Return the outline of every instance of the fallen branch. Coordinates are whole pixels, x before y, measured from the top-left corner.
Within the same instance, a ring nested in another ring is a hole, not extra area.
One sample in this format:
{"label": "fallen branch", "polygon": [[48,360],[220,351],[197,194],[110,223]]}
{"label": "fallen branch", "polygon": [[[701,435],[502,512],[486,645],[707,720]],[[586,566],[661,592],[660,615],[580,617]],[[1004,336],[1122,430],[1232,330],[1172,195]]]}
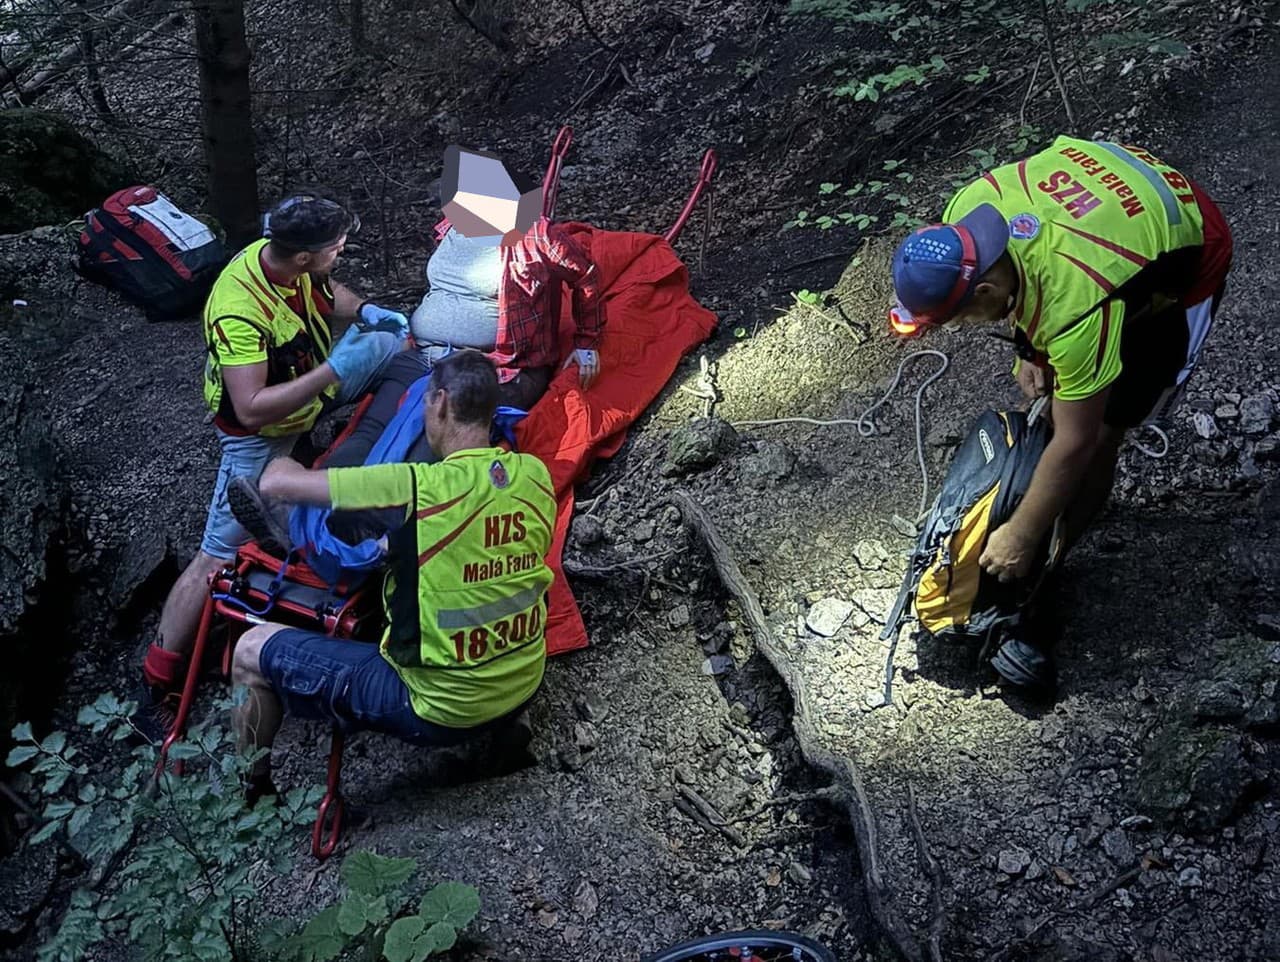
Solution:
{"label": "fallen branch", "polygon": [[647,563],[665,559],[675,553],[674,549],[638,558],[634,558],[605,565],[593,566],[579,564],[568,559],[563,559],[562,566],[565,573],[573,576],[586,578],[597,577],[624,570],[642,570]]}
{"label": "fallen branch", "polygon": [[787,273],[831,260],[845,258],[850,259],[857,253],[856,249],[848,251],[837,251],[805,259],[780,268],[779,273]]}
{"label": "fallen branch", "polygon": [[[4,82],[12,87],[17,100],[24,105],[30,105],[45,93],[53,82],[63,76],[84,59],[86,51],[81,41],[77,40],[63,48],[53,59],[24,83],[18,76],[19,70],[7,70]],[[98,51],[98,63],[117,62],[126,58],[129,53],[146,43],[165,27],[183,18],[179,12],[162,19],[108,55]],[[92,18],[91,26],[100,29],[110,28],[130,20],[134,13],[147,6],[146,0],[123,0],[104,14]],[[139,19],[134,22],[140,25],[148,21]]]}
{"label": "fallen branch", "polygon": [[857,345],[867,340],[867,332],[858,331],[842,316],[837,316],[830,314],[817,304],[807,301],[802,301],[796,293],[792,291],[791,296],[794,302],[798,305],[806,307],[820,318],[832,324],[843,327],[848,333]]}
{"label": "fallen branch", "polygon": [[1022,100],[1019,113],[1019,118],[1020,126],[1027,127],[1026,114],[1026,108],[1034,90],[1039,69],[1043,59],[1043,53],[1038,58],[1033,68],[1027,89]]}
{"label": "fallen branch", "polygon": [[575,7],[581,18],[584,26],[588,33],[601,49],[610,53],[616,53],[615,48],[605,41],[593,26],[587,14],[583,0],[570,0],[571,5]]}
{"label": "fallen branch", "polygon": [[621,60],[621,53],[616,51],[604,69],[599,81],[580,96],[569,109],[570,115],[587,104],[615,78],[615,74],[622,79],[624,83],[631,85],[631,79],[629,73]]}
{"label": "fallen branch", "polygon": [[1140,862],[1093,892],[1080,898],[1077,902],[1064,908],[1051,910],[1043,915],[1017,939],[1003,947],[995,956],[991,957],[990,962],[1004,962],[1028,945],[1050,923],[1064,919],[1075,913],[1082,912],[1093,907],[1096,902],[1138,878],[1144,870],[1144,864]]}
{"label": "fallen branch", "polygon": [[1051,15],[1048,9],[1047,0],[1040,0],[1040,8],[1050,69],[1062,99],[1066,114],[1070,133],[1074,135],[1078,132],[1074,110],[1057,60],[1055,35]]}
{"label": "fallen branch", "polygon": [[1080,903],[1079,907],[1083,909],[1092,907],[1098,901],[1134,880],[1141,875],[1144,869],[1143,865],[1139,863],[1110,881],[1084,898]]}
{"label": "fallen branch", "polygon": [[746,842],[741,833],[730,825],[728,820],[709,802],[693,789],[683,784],[676,784],[677,794],[692,807],[710,827],[716,830],[737,847],[742,848],[746,846]]}
{"label": "fallen branch", "polygon": [[736,824],[742,822],[753,820],[773,808],[788,805],[797,805],[811,801],[820,801],[843,800],[843,792],[836,786],[831,786],[811,792],[791,794],[776,797],[765,801],[750,811],[732,818],[730,822]]}
{"label": "fallen branch", "polygon": [[859,769],[849,758],[836,755],[822,746],[808,701],[809,696],[790,660],[774,638],[755,592],[743,576],[731,552],[705,511],[684,494],[677,491],[670,500],[681,512],[686,523],[702,537],[721,582],[738,604],[743,617],[750,626],[757,647],[779,675],[791,693],[795,707],[793,727],[802,755],[810,765],[829,772],[836,780],[850,816],[850,821],[857,843],[860,866],[871,914],[899,955],[911,962],[925,962],[920,946],[892,905],[892,893],[885,880],[879,858],[876,821],[868,800]]}

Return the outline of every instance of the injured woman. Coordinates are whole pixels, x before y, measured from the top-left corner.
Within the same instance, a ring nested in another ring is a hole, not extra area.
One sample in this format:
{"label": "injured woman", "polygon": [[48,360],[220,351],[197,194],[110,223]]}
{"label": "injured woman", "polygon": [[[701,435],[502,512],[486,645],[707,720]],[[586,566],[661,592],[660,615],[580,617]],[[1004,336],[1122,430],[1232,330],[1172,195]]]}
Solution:
{"label": "injured woman", "polygon": [[[528,411],[546,391],[558,365],[577,365],[580,387],[587,389],[600,371],[597,344],[605,320],[597,267],[561,227],[536,214],[541,190],[523,191],[496,156],[452,146],[446,150],[441,194],[446,218],[434,229],[439,243],[426,265],[427,292],[411,317],[411,330],[417,349],[400,355],[388,365],[373,399],[349,437],[336,447],[324,465],[331,468],[400,461],[431,463],[437,460],[421,429],[421,417],[401,408],[421,409],[422,399],[411,390],[429,374],[433,363],[455,350],[469,348],[483,352],[495,366],[499,382],[499,404],[508,419]],[[288,532],[261,502],[253,485],[241,485],[228,495],[237,516],[264,546],[307,544],[309,564],[323,575],[324,553],[340,554],[341,566],[372,563],[376,557],[356,557],[346,548],[375,544],[404,520],[400,509],[327,512],[294,512]],[[573,325],[572,348],[560,342],[561,293],[569,287]]]}
{"label": "injured woman", "polygon": [[[578,365],[581,387],[588,388],[600,370],[597,344],[604,320],[598,270],[561,227],[536,214],[541,190],[522,190],[497,157],[452,146],[446,150],[441,203],[447,218],[435,228],[439,245],[426,264],[428,291],[411,318],[411,330],[420,350],[432,359],[454,347],[471,347],[486,353],[498,371],[501,405],[528,410],[546,390],[558,363]],[[569,287],[574,328],[572,353],[564,358],[560,335],[561,291]]]}

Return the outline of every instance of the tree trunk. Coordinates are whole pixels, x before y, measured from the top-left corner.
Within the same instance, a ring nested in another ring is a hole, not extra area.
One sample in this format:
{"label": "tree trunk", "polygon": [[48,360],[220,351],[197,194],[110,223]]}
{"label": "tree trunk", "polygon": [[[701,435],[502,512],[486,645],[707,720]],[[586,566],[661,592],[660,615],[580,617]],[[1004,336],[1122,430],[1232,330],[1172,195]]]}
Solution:
{"label": "tree trunk", "polygon": [[97,46],[94,26],[91,19],[85,13],[86,0],[76,0],[76,5],[79,9],[81,22],[80,43],[85,63],[88,92],[96,110],[101,118],[105,119],[111,117],[111,110],[106,97],[99,70],[97,56]]}
{"label": "tree trunk", "polygon": [[250,59],[245,34],[243,0],[200,0],[194,5],[196,46],[199,62],[202,126],[211,210],[225,228],[230,248],[236,251],[260,235],[257,175],[253,136],[249,74]]}

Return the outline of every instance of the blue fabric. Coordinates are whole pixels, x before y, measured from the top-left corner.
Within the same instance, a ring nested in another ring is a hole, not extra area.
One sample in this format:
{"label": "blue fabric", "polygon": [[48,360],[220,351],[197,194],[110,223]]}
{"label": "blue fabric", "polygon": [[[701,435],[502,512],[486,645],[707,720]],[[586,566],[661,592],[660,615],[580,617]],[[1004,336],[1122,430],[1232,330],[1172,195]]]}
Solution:
{"label": "blue fabric", "polygon": [[894,257],[892,272],[895,289],[900,303],[914,314],[922,314],[938,307],[947,299],[961,270],[962,252],[961,240],[955,228],[949,225],[936,225],[919,230],[910,235],[899,245]]}
{"label": "blue fabric", "polygon": [[[368,539],[357,545],[350,545],[332,535],[326,523],[332,509],[298,505],[293,508],[289,522],[290,538],[294,547],[304,547],[306,564],[330,585],[336,585],[345,572],[367,572],[379,566],[382,560],[382,550],[378,540]],[[429,376],[423,376],[411,384],[397,412],[371,450],[365,461],[366,466],[404,461],[423,429],[423,407]]]}
{"label": "blue fabric", "polygon": [[892,275],[896,294],[901,305],[914,315],[926,315],[942,307],[966,268],[960,231],[967,231],[973,241],[977,263],[968,266],[967,289],[960,303],[968,298],[982,276],[1003,254],[1008,243],[1009,227],[1002,214],[991,204],[981,204],[954,225],[934,224],[916,230],[900,243],[893,258]]}
{"label": "blue fabric", "polygon": [[491,433],[491,441],[496,444],[500,439],[504,439],[511,446],[512,450],[517,450],[515,435],[515,426],[529,413],[525,410],[509,406],[501,405],[495,411]]}

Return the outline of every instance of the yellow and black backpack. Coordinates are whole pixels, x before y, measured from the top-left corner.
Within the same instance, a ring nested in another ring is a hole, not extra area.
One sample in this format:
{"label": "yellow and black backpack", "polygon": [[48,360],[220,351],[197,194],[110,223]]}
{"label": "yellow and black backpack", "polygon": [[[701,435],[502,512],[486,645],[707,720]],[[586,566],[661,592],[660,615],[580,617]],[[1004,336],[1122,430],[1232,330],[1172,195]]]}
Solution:
{"label": "yellow and black backpack", "polygon": [[[980,660],[989,656],[1006,636],[1020,627],[1026,605],[1050,564],[1052,535],[1046,537],[1030,576],[1017,583],[1003,583],[983,570],[978,562],[989,534],[1011,517],[1027,490],[1053,430],[1047,418],[1040,415],[1048,400],[1036,403],[1030,412],[989,410],[979,417],[952,461],[933,506],[925,518],[916,545],[910,553],[902,587],[880,638],[895,639],[912,606],[920,628],[935,639],[978,644]],[[891,661],[886,673],[886,690],[892,669]]]}

